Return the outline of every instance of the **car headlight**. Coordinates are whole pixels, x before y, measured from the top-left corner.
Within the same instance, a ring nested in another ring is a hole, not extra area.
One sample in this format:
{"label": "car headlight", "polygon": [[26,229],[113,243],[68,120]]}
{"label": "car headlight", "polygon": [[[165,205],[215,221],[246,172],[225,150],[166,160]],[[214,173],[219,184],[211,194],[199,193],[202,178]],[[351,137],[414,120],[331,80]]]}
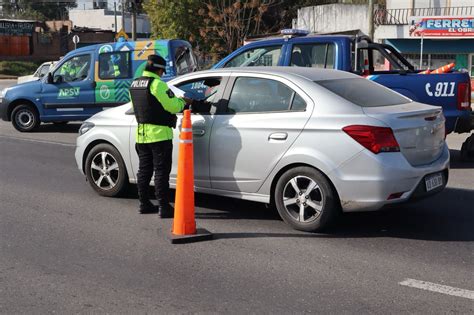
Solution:
{"label": "car headlight", "polygon": [[96,125],[91,122],[84,122],[79,129],[79,135],[83,135],[84,134],[90,130]]}
{"label": "car headlight", "polygon": [[3,99],[5,96],[9,88],[4,88],[6,89],[2,89],[0,92],[0,99]]}

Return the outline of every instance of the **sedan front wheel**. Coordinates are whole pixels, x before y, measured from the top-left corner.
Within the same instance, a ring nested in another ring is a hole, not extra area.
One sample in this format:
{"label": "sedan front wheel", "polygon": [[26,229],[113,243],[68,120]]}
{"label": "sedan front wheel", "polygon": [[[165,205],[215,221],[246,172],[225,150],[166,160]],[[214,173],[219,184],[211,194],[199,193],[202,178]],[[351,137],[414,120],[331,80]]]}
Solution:
{"label": "sedan front wheel", "polygon": [[298,230],[313,232],[320,231],[327,227],[332,223],[339,212],[340,207],[337,196],[332,186],[323,174],[316,170],[310,167],[296,167],[289,170],[282,175],[278,181],[275,190],[275,203],[278,211],[283,220],[294,228]]}
{"label": "sedan front wheel", "polygon": [[86,175],[89,182],[93,189],[98,193],[103,196],[113,197],[121,194],[126,190],[128,182],[127,173],[122,157],[116,148],[109,144],[102,143],[93,147],[88,154],[86,159],[85,168]]}

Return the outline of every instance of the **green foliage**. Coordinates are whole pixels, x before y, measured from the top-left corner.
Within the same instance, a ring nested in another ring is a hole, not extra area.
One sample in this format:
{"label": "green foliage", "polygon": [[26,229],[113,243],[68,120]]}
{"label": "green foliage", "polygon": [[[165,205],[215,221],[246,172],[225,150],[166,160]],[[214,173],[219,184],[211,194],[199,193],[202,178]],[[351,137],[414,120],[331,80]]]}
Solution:
{"label": "green foliage", "polygon": [[149,16],[152,26],[152,33],[155,38],[176,38],[185,39],[191,41],[195,41],[196,37],[196,33],[200,20],[197,13],[202,1],[190,0],[179,0],[181,1],[165,0],[160,1],[154,0],[148,0],[143,3],[143,8]]}
{"label": "green foliage", "polygon": [[7,1],[2,1],[2,16],[17,19],[30,19],[42,21],[49,20],[55,20],[66,19],[68,16],[68,10],[77,6],[76,0],[64,1],[53,1],[21,0],[11,0]]}
{"label": "green foliage", "polygon": [[[241,46],[246,38],[252,36],[279,32],[282,28],[291,28],[292,20],[297,17],[297,11],[300,7],[334,3],[362,3],[367,0],[246,0],[145,0],[143,4],[144,11],[149,15],[152,26],[152,30],[154,38],[176,38],[185,39],[191,42],[200,59],[210,59],[214,62]],[[376,0],[376,2],[383,2],[386,0]]]}
{"label": "green foliage", "polygon": [[0,61],[0,74],[9,75],[20,76],[32,74],[34,73],[41,63],[32,62],[12,61]]}

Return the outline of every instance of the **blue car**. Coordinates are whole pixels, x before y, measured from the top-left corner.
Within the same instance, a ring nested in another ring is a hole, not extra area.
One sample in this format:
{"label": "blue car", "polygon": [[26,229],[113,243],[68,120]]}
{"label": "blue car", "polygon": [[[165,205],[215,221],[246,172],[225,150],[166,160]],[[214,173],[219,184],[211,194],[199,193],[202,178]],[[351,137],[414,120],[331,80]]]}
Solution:
{"label": "blue car", "polygon": [[195,71],[198,66],[190,44],[186,41],[180,40],[149,40],[151,41],[123,42],[101,44],[84,47],[70,52],[45,76],[41,80],[17,85],[3,90],[0,95],[0,117],[6,121],[12,121],[13,126],[18,130],[24,132],[34,131],[42,122],[51,122],[59,124],[63,124],[69,121],[83,121],[105,108],[121,105],[130,101],[128,89],[133,79],[141,75],[145,66],[147,57],[152,54],[160,54],[167,62],[166,74],[162,79],[166,81],[183,74]]}

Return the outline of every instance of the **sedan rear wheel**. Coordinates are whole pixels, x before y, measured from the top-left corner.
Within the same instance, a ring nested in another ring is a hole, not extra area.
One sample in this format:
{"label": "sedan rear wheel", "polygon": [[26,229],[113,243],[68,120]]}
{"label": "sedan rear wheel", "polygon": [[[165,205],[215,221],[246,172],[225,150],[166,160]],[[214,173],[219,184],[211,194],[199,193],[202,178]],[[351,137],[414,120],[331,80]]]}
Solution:
{"label": "sedan rear wheel", "polygon": [[297,230],[309,231],[313,232],[322,230],[330,225],[339,211],[339,206],[336,194],[332,186],[323,174],[316,170],[310,167],[296,167],[285,172],[280,178],[277,183],[275,191],[275,203],[278,211],[283,220]]}
{"label": "sedan rear wheel", "polygon": [[93,189],[101,195],[111,197],[120,195],[126,190],[128,182],[126,169],[122,157],[116,148],[109,144],[99,144],[92,149],[89,153],[86,160],[85,167],[86,175],[89,182]]}

